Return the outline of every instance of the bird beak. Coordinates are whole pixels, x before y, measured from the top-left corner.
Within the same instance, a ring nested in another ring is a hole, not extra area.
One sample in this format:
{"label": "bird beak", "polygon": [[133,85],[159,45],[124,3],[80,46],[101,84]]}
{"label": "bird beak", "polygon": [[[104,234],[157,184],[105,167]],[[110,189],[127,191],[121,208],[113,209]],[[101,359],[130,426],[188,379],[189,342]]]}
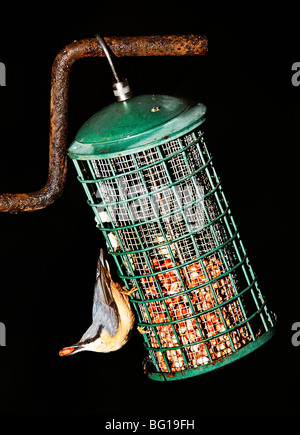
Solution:
{"label": "bird beak", "polygon": [[73,354],[81,350],[82,350],[83,346],[79,345],[75,344],[77,345],[69,346],[71,347],[66,347],[59,351],[59,356],[65,356]]}

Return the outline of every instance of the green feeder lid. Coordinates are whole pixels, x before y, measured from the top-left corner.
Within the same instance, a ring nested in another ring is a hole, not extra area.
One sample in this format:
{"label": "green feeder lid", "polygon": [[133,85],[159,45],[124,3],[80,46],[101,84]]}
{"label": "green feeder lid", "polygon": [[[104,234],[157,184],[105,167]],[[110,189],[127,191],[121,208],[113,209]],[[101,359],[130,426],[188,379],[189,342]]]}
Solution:
{"label": "green feeder lid", "polygon": [[69,156],[73,159],[95,159],[116,157],[147,149],[179,137],[201,124],[204,120],[206,108],[203,104],[192,104],[183,99],[175,97],[162,95],[142,95],[123,102],[113,103],[102,109],[90,118],[79,130],[74,141],[69,148]]}

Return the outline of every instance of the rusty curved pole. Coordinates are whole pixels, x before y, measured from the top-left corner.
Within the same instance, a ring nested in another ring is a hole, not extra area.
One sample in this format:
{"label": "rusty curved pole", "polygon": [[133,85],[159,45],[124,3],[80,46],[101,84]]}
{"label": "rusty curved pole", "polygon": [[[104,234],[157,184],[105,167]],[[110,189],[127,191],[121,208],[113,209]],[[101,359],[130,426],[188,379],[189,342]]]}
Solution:
{"label": "rusty curved pole", "polygon": [[[45,208],[53,203],[61,194],[65,184],[67,168],[67,123],[69,76],[71,67],[76,60],[86,57],[104,57],[105,55],[96,38],[91,38],[73,42],[62,49],[57,55],[52,66],[51,81],[50,116],[49,163],[47,183],[43,188],[35,192],[14,194],[8,193],[0,195],[0,212],[7,212],[16,213],[20,211],[33,211]],[[104,37],[105,41],[112,52],[118,57],[153,56],[190,56],[207,54],[208,46],[207,38],[202,35],[167,35],[163,36],[153,35],[147,36]]]}

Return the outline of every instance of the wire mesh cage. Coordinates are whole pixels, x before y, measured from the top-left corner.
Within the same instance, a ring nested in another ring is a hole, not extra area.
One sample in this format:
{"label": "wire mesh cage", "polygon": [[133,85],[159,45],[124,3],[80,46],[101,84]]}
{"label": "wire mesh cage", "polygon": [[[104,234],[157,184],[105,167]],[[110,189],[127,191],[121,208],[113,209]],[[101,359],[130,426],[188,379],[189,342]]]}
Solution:
{"label": "wire mesh cage", "polygon": [[99,112],[79,132],[69,151],[95,216],[96,221],[106,240],[109,253],[114,257],[119,274],[128,289],[135,289],[130,301],[135,307],[148,354],[144,363],[144,370],[150,378],[157,380],[169,380],[185,378],[212,370],[240,358],[266,342],[274,333],[275,315],[268,310],[254,274],[205,143],[203,125],[206,109],[202,104],[192,105],[180,99],[163,96],[141,96],[123,103],[116,103]]}

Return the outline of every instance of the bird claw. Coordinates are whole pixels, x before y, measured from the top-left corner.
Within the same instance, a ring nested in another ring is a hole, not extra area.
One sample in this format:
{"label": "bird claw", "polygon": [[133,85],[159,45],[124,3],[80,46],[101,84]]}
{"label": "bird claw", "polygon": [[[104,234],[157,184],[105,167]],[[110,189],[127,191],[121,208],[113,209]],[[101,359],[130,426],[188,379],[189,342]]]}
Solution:
{"label": "bird claw", "polygon": [[145,330],[145,327],[137,326],[137,330],[142,334],[148,334],[146,333],[149,331]]}
{"label": "bird claw", "polygon": [[123,289],[119,291],[121,292],[121,293],[126,295],[129,296],[133,294],[137,289],[137,286],[134,286],[132,289],[128,290],[127,290],[125,286],[121,288]]}

